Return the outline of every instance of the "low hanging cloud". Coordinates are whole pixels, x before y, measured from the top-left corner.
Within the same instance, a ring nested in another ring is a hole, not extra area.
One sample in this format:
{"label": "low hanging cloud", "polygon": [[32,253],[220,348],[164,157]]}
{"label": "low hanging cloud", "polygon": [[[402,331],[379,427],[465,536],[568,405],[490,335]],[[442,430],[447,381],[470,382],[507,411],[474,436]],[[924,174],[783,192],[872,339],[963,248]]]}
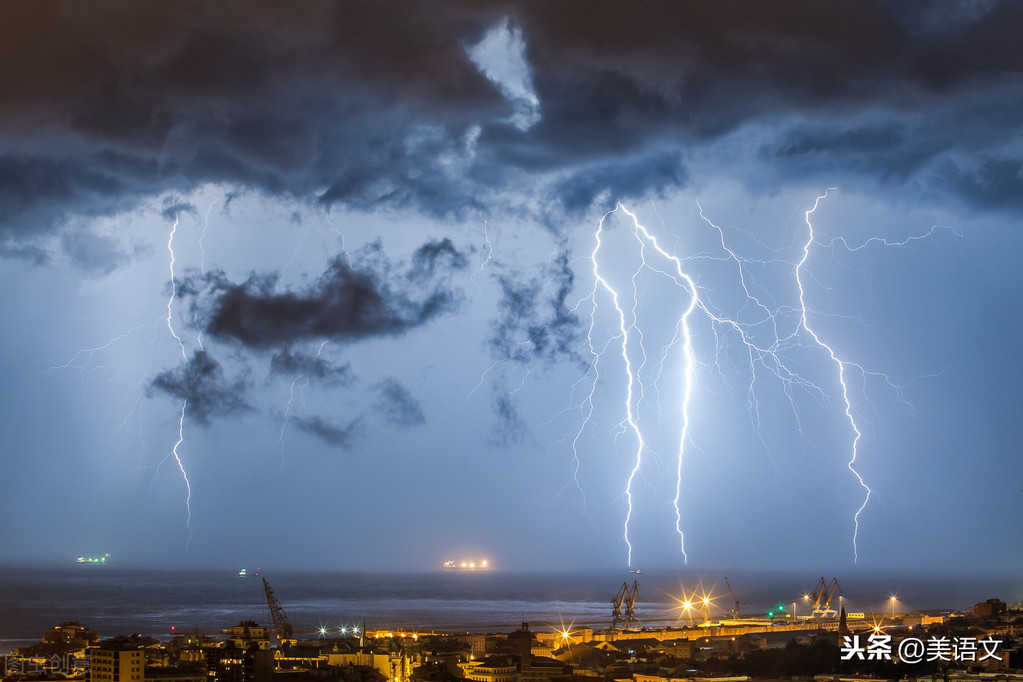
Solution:
{"label": "low hanging cloud", "polygon": [[[468,261],[448,240],[426,243],[415,252],[412,265],[403,276],[394,274],[400,268],[385,256],[378,242],[351,256],[352,265],[344,254],[334,258],[316,282],[302,290],[277,292],[277,274],[252,275],[247,281],[237,284],[231,282],[221,273],[210,274],[206,279],[209,300],[199,302],[208,333],[219,339],[234,341],[253,349],[285,348],[298,343],[320,340],[353,341],[373,337],[401,335],[457,308],[460,296],[445,282],[452,270],[464,268]],[[182,291],[199,295],[202,282],[185,282]],[[282,355],[278,362],[299,363],[301,359]],[[310,367],[316,371],[328,371],[314,362]]]}
{"label": "low hanging cloud", "polygon": [[357,434],[358,428],[358,422],[353,422],[347,425],[338,425],[331,421],[318,416],[295,416],[290,418],[289,422],[302,431],[317,437],[330,445],[342,447],[350,446]]}
{"label": "low hanging cloud", "polygon": [[355,379],[354,373],[351,369],[350,364],[336,365],[317,355],[304,353],[286,348],[272,355],[270,364],[271,374],[300,375],[316,379],[324,383],[336,385],[346,385],[352,383]]}
{"label": "low hanging cloud", "polygon": [[162,372],[150,382],[150,391],[164,394],[186,402],[186,415],[202,424],[208,424],[212,417],[235,415],[250,411],[251,407],[244,398],[246,386],[243,380],[231,381],[227,380],[221,367],[207,352],[199,350],[185,363],[173,369]]}
{"label": "low hanging cloud", "polygon": [[426,420],[421,404],[402,383],[395,378],[391,377],[379,383],[377,387],[378,397],[376,406],[388,422],[400,426],[414,426],[424,424]]}
{"label": "low hanging cloud", "polygon": [[497,359],[525,362],[532,358],[553,361],[560,359],[579,360],[575,347],[579,341],[580,321],[568,305],[568,297],[572,290],[574,279],[567,254],[561,253],[547,269],[543,277],[524,280],[518,277],[505,275],[497,277],[502,293],[498,308],[498,316],[492,323],[489,343],[492,356]]}

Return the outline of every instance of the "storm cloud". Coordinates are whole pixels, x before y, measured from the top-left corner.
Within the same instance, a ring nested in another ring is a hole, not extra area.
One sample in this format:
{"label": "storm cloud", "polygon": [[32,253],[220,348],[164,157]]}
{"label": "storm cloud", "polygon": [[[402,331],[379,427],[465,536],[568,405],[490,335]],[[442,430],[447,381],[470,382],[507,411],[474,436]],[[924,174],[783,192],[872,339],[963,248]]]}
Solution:
{"label": "storm cloud", "polygon": [[[1023,22],[1023,7],[1012,2],[914,3],[789,0],[767,4],[750,0],[707,3],[493,2],[411,5],[398,13],[362,3],[310,1],[297,8],[264,1],[194,5],[184,12],[176,2],[6,3],[0,10],[0,86],[7,95],[0,111],[0,220],[6,255],[40,260],[32,243],[73,216],[110,215],[172,190],[187,192],[207,183],[353,208],[406,207],[437,217],[464,214],[496,200],[543,213],[537,195],[564,211],[581,211],[605,196],[636,196],[689,184],[704,160],[761,159],[765,166],[734,172],[744,180],[779,186],[811,176],[824,158],[848,180],[890,190],[905,186],[979,205],[1017,209],[1022,182],[1020,55],[1015,28]],[[521,85],[503,84],[472,48],[497,30],[529,70]],[[523,98],[536,101],[527,120],[520,118]]]}
{"label": "storm cloud", "polygon": [[[400,335],[456,308],[459,296],[436,275],[442,259],[448,268],[463,268],[467,260],[448,241],[423,245],[414,255],[412,269],[404,276],[394,276],[395,266],[383,253],[379,244],[374,244],[354,255],[351,265],[347,255],[336,256],[313,285],[303,290],[278,292],[276,274],[254,275],[240,284],[231,283],[222,273],[209,277],[211,301],[207,303],[207,331],[217,338],[236,341],[250,348],[265,349],[314,340],[352,341],[370,337]],[[197,289],[193,281],[185,289],[190,292]],[[282,362],[301,362],[295,358],[283,358]],[[325,367],[313,365],[311,369],[327,371]]]}
{"label": "storm cloud", "polygon": [[377,407],[389,423],[401,426],[412,426],[424,424],[426,419],[421,405],[404,385],[393,376],[381,382],[377,387],[378,395]]}
{"label": "storm cloud", "polygon": [[272,373],[277,374],[302,375],[314,378],[327,383],[339,385],[349,384],[355,380],[355,376],[349,364],[335,365],[317,355],[304,353],[286,348],[272,356],[270,367]]}
{"label": "storm cloud", "polygon": [[551,264],[542,278],[524,279],[520,276],[504,275],[497,277],[502,294],[498,308],[498,316],[491,324],[492,333],[489,342],[492,355],[497,359],[523,361],[536,358],[552,362],[561,359],[579,360],[575,347],[579,339],[580,321],[567,302],[575,278],[566,253],[561,253]]}
{"label": "storm cloud", "polygon": [[357,429],[357,423],[341,426],[319,416],[304,417],[299,415],[291,418],[289,422],[294,424],[299,430],[315,436],[330,445],[343,447],[351,444],[356,435]]}
{"label": "storm cloud", "polygon": [[212,417],[240,414],[251,410],[244,397],[246,387],[243,380],[228,381],[220,365],[205,351],[200,350],[195,352],[189,360],[176,368],[162,372],[153,379],[150,385],[150,390],[186,401],[186,416],[207,425]]}

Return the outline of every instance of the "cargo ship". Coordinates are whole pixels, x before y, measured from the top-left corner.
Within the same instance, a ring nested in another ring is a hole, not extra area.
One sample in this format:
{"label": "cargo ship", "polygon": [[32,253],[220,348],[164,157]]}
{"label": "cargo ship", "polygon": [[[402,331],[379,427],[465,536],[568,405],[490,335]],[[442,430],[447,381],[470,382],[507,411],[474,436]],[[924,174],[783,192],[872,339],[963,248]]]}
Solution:
{"label": "cargo ship", "polygon": [[105,554],[101,556],[78,556],[75,561],[79,564],[105,564],[111,555]]}
{"label": "cargo ship", "polygon": [[468,570],[488,570],[490,567],[489,562],[485,559],[478,561],[463,561],[447,560],[441,565],[445,569]]}

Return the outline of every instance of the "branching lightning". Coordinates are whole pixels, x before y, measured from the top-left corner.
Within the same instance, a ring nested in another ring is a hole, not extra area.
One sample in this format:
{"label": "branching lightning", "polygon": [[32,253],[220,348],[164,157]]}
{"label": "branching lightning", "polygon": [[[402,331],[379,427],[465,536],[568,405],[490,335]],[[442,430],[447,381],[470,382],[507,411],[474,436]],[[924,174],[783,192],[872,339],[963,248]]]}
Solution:
{"label": "branching lightning", "polygon": [[[281,473],[284,474],[285,468],[285,435],[287,427],[290,421],[292,408],[296,395],[296,387],[304,391],[309,385],[309,378],[307,374],[299,372],[295,375],[290,385],[289,396],[285,404],[281,426],[277,443],[275,447],[279,447],[281,452]],[[320,344],[315,355],[315,359],[319,359],[325,346],[330,342],[324,339]]]}
{"label": "branching lightning", "polygon": [[[822,200],[828,196],[829,190],[817,197],[812,208],[805,212],[805,220],[808,234],[802,250],[803,254],[795,269],[795,276],[799,291],[801,318],[801,325],[817,344],[826,351],[837,368],[845,415],[854,434],[851,446],[851,456],[846,467],[851,471],[865,492],[864,500],[854,515],[854,530],[852,540],[854,562],[858,560],[858,540],[860,516],[870,500],[872,491],[855,467],[858,453],[858,446],[862,434],[852,413],[852,409],[845,377],[846,368],[848,363],[839,358],[831,346],[825,343],[809,325],[801,272],[809,256],[809,251],[815,237],[810,217]],[[862,367],[854,365],[862,371]]]}
{"label": "branching lightning", "polygon": [[295,398],[296,390],[296,386],[301,381],[303,382],[301,386],[303,389],[308,386],[308,378],[303,374],[298,374],[293,379],[290,386],[289,397],[286,402],[277,445],[281,451],[281,473],[284,474],[285,464],[285,452],[284,439],[287,426],[290,420],[291,410]]}
{"label": "branching lightning", "polygon": [[[185,469],[178,450],[184,439],[184,421],[188,403],[189,394],[183,398],[180,412],[178,438],[171,451],[161,462],[169,458],[173,458],[181,472],[186,488],[185,506],[186,510],[186,527],[188,531],[188,541],[186,541],[186,549],[192,537],[191,519],[192,515],[190,503],[192,491],[189,478]],[[174,238],[181,216],[176,215],[169,236],[167,246],[170,257],[169,264],[171,292],[166,307],[166,323],[169,331],[178,344],[182,358],[187,364],[188,360],[183,342],[174,329],[173,322],[173,303],[176,297],[175,255],[173,246]],[[159,477],[159,464],[156,471],[156,477]]]}
{"label": "branching lightning", "polygon": [[[719,360],[727,339],[738,340],[750,372],[745,396],[754,430],[770,457],[770,448],[761,432],[760,401],[756,385],[763,370],[780,383],[791,405],[797,426],[802,426],[793,391],[799,389],[826,401],[830,392],[787,364],[785,352],[820,349],[836,370],[842,413],[851,434],[847,467],[864,492],[864,498],[853,516],[852,550],[857,562],[860,520],[873,492],[856,468],[862,431],[856,420],[847,380],[848,370],[853,369],[865,376],[880,377],[905,404],[901,388],[886,376],[843,358],[812,326],[804,284],[805,271],[813,244],[826,248],[838,245],[855,252],[872,243],[897,248],[932,236],[937,229],[899,241],[874,236],[859,246],[851,246],[844,237],[817,237],[810,217],[828,194],[826,190],[805,213],[804,218],[807,234],[795,263],[780,254],[768,260],[745,259],[727,244],[724,230],[709,219],[698,201],[699,217],[717,233],[721,254],[699,253],[684,259],[672,254],[621,202],[602,216],[593,235],[594,246],[589,258],[592,266],[593,288],[580,304],[589,302],[590,316],[586,342],[591,359],[586,375],[590,390],[577,406],[581,420],[571,440],[575,485],[582,491],[579,481],[581,435],[591,425],[603,358],[613,346],[621,357],[624,384],[618,435],[630,433],[636,442],[622,490],[625,503],[624,538],[630,567],[634,551],[629,528],[634,518],[635,482],[643,469],[650,440],[644,433],[644,419],[639,411],[648,387],[643,373],[648,363],[643,327],[639,320],[640,275],[645,270],[667,279],[678,290],[682,303],[673,338],[662,348],[651,386],[655,391],[669,357],[679,357],[679,439],[674,461],[674,517],[682,557],[687,560],[682,509],[684,463],[687,447],[691,447],[691,410],[697,378],[697,355],[693,337],[693,314],[698,312],[711,328],[716,349],[711,364],[723,379],[726,373]],[[739,294],[744,297],[732,316],[712,311],[706,291],[697,284],[696,276],[686,269],[687,260],[706,259],[735,264]],[[612,282],[606,268],[614,258],[605,245],[609,217],[619,212],[630,219],[639,264],[628,279],[629,292]],[[798,290],[798,305],[778,305],[752,281],[746,267],[750,265],[782,265],[789,270]],[[598,312],[607,301],[614,329],[606,340],[597,340]],[[662,415],[658,393],[657,413]],[[631,295],[631,307],[623,302]]]}
{"label": "branching lightning", "polygon": [[176,297],[175,256],[173,246],[173,242],[181,215],[177,214],[169,234],[167,248],[170,256],[169,261],[170,284],[171,292],[166,305],[166,324],[170,333],[177,343],[183,360],[187,362],[188,359],[183,342],[174,329],[172,317],[172,311],[173,303]]}

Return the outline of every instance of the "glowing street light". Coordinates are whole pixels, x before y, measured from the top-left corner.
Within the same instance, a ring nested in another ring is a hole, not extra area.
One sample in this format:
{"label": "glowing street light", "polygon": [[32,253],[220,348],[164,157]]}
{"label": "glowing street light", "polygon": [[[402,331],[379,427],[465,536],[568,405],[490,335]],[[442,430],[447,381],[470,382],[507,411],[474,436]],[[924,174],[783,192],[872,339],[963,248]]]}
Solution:
{"label": "glowing street light", "polygon": [[891,603],[892,607],[892,618],[894,621],[895,615],[895,608],[897,599],[895,595],[891,595],[890,598]]}

